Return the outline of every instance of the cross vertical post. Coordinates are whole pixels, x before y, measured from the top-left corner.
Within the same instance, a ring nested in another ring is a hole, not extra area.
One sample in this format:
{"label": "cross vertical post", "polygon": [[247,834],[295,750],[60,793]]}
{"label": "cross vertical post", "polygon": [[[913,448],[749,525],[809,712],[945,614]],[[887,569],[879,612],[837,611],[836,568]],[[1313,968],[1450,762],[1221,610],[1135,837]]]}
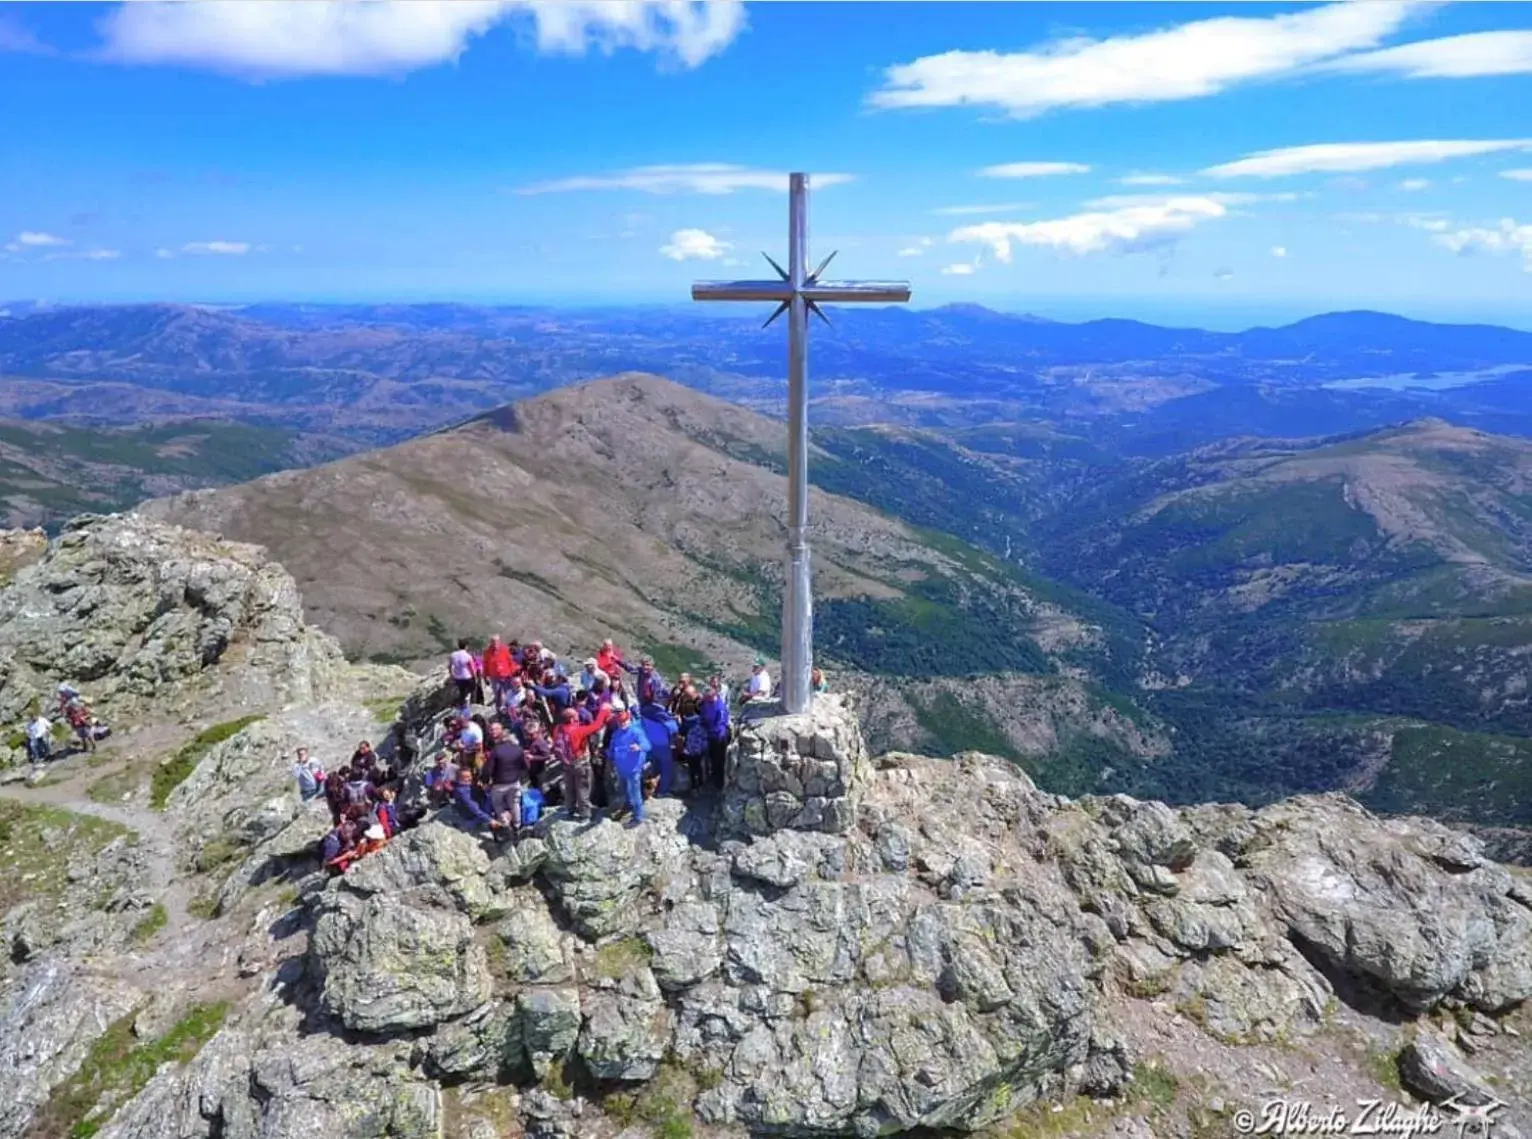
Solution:
{"label": "cross vertical post", "polygon": [[787,712],[806,711],[812,698],[812,617],[811,569],[808,534],[807,326],[809,313],[807,300],[801,291],[807,269],[807,175],[800,173],[790,174],[789,203],[789,280],[794,290],[788,317],[788,436],[787,445],[788,503],[788,548],[784,589],[781,668],[781,699]]}
{"label": "cross vertical post", "polygon": [[834,255],[833,251],[812,271],[808,271],[808,174],[789,174],[789,250],[787,270],[766,256],[779,278],[775,280],[696,282],[692,287],[692,300],[767,301],[777,305],[766,326],[785,313],[788,318],[788,453],[787,565],[784,585],[780,697],[786,713],[806,712],[812,703],[812,602],[809,539],[807,333],[810,313],[829,323],[819,303],[872,302],[876,303],[907,302],[911,294],[909,282],[877,281],[824,282],[820,278]]}

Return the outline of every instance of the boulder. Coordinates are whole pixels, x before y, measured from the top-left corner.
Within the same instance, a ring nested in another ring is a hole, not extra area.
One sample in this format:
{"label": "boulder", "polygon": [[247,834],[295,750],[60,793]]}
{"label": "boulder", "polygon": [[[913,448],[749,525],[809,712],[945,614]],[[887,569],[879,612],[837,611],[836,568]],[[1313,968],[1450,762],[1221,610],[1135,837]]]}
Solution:
{"label": "boulder", "polygon": [[535,1075],[541,1078],[570,1055],[578,1039],[582,1021],[580,991],[575,988],[528,988],[517,998],[521,1040],[528,1060]]}
{"label": "boulder", "polygon": [[98,709],[116,712],[153,705],[161,713],[172,703],[215,693],[227,707],[322,699],[344,673],[345,663],[336,641],[304,624],[301,599],[292,578],[260,549],[131,515],[76,518],[36,559],[14,571],[0,598],[0,719],[14,721],[34,696],[50,696],[60,679],[82,684]]}
{"label": "boulder", "polygon": [[471,923],[440,887],[419,887],[401,894],[376,894],[362,898],[340,891],[328,894],[312,935],[311,950],[323,975],[323,1006],[348,1028],[369,1034],[431,1027],[474,1010],[490,999],[491,983],[485,952],[475,941]]}
{"label": "boulder", "polygon": [[578,1051],[588,1070],[596,1079],[639,1082],[653,1078],[668,1049],[672,1031],[671,1018],[654,977],[646,967],[622,978],[616,985],[591,992],[583,1002],[585,1021],[578,1038]]}
{"label": "boulder", "polygon": [[400,895],[418,886],[437,886],[446,892],[463,912],[475,920],[492,919],[504,912],[504,904],[490,889],[486,879],[490,862],[480,843],[472,835],[442,823],[430,822],[401,834],[379,852],[356,863],[342,880],[345,890],[362,895]]}
{"label": "boulder", "polygon": [[1445,1036],[1427,1027],[1422,1027],[1400,1053],[1398,1060],[1398,1071],[1401,1083],[1412,1092],[1437,1105],[1458,1096],[1465,1105],[1481,1105],[1498,1101],[1493,1089],[1468,1063]]}
{"label": "boulder", "polygon": [[1249,880],[1262,890],[1289,934],[1337,969],[1380,986],[1408,1008],[1426,1011],[1450,994],[1485,1012],[1496,1012],[1532,997],[1532,907],[1526,899],[1526,886],[1490,862],[1466,869],[1459,853],[1453,866],[1434,856],[1453,845],[1450,832],[1424,820],[1385,824],[1344,796],[1322,796],[1289,800],[1267,808],[1255,815],[1256,833],[1243,848]]}

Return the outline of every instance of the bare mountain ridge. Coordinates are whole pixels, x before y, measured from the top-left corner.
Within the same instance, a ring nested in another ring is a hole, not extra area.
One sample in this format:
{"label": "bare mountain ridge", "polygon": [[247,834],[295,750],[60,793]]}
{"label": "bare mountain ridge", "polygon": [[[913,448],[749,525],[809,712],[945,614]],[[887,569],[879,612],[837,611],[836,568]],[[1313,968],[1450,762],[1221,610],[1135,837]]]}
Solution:
{"label": "bare mountain ridge", "polygon": [[[335,634],[352,653],[391,660],[434,661],[459,634],[478,638],[498,629],[577,650],[610,634],[676,668],[717,664],[738,675],[758,650],[776,655],[786,483],[769,462],[782,444],[782,424],[653,376],[627,375],[557,391],[396,446],[318,467],[145,504],[144,514],[266,546],[301,582],[310,620]],[[821,653],[850,687],[878,689],[873,705],[895,729],[875,736],[893,747],[932,741],[933,699],[950,690],[966,727],[1007,741],[1018,755],[1038,755],[1082,732],[1142,758],[1166,750],[1158,731],[1087,695],[1079,679],[1056,673],[1055,661],[1098,651],[1099,630],[1009,578],[1000,564],[959,543],[943,543],[865,505],[815,489],[811,497]],[[936,660],[937,681],[867,680],[945,644],[952,637],[956,659]],[[979,700],[959,677],[968,671],[999,674]]]}
{"label": "bare mountain ridge", "polygon": [[[73,416],[100,421],[89,395],[68,385],[133,384],[161,406],[169,393],[179,414],[223,412],[313,430],[340,431],[372,443],[393,441],[553,387],[625,371],[659,371],[691,386],[769,411],[782,399],[781,346],[776,331],[683,305],[584,310],[448,305],[276,305],[230,311],[171,305],[104,306],[38,310],[0,320],[0,374],[59,384],[46,413],[26,410],[36,402],[0,403],[0,412]],[[1373,313],[1335,313],[1281,328],[1227,333],[1104,319],[1074,325],[951,305],[936,310],[843,312],[815,341],[816,396],[828,399],[825,422],[889,418],[952,427],[982,425],[1005,417],[1068,420],[1164,454],[1224,433],[1233,421],[1248,421],[1264,434],[1286,421],[1333,432],[1417,413],[1434,400],[1464,422],[1532,428],[1514,373],[1532,367],[1532,333],[1485,326],[1436,325]],[[1447,373],[1467,386],[1451,394],[1330,390],[1327,383],[1369,377],[1386,382]]]}

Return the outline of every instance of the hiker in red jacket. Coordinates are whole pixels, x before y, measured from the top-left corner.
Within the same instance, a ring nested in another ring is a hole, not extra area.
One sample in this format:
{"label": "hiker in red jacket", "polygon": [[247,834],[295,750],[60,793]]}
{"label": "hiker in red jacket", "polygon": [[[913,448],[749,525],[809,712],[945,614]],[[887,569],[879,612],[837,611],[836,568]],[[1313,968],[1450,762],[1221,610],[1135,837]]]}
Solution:
{"label": "hiker in red jacket", "polygon": [[603,643],[595,659],[597,668],[611,678],[617,676],[622,660],[621,654],[616,648],[612,639],[607,639]]}
{"label": "hiker in red jacket", "polygon": [[589,820],[592,771],[587,752],[587,745],[591,738],[603,731],[611,714],[611,706],[603,706],[590,724],[580,725],[578,713],[574,708],[564,709],[561,721],[554,731],[553,750],[562,765],[566,795],[566,808],[572,817],[579,820]]}
{"label": "hiker in red jacket", "polygon": [[503,695],[510,689],[510,679],[519,672],[520,668],[509,648],[502,640],[500,636],[492,636],[483,653],[482,660],[482,673],[493,685],[494,705],[498,708],[501,704]]}

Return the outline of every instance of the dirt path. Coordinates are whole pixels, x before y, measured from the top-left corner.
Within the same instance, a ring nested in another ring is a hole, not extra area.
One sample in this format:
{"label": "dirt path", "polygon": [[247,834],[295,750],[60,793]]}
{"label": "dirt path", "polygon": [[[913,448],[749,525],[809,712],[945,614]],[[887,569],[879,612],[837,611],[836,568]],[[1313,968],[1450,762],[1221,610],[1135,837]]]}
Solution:
{"label": "dirt path", "polygon": [[44,780],[38,784],[15,782],[0,786],[0,799],[31,805],[53,806],[120,825],[136,833],[149,875],[143,885],[166,909],[169,926],[176,927],[185,923],[192,890],[179,874],[176,866],[177,835],[172,821],[149,805],[146,795],[134,794],[130,800],[112,803],[96,801],[89,793],[92,784],[163,754],[183,741],[187,733],[181,729],[154,728],[129,733],[101,744],[93,766],[89,753],[75,752],[46,764]]}

